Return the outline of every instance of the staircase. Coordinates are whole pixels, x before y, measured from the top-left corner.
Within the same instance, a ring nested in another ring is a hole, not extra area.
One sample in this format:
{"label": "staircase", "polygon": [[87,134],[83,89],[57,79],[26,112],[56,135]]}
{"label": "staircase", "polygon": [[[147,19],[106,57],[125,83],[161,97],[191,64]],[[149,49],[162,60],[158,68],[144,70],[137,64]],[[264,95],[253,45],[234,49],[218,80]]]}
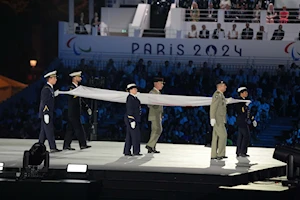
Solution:
{"label": "staircase", "polygon": [[253,141],[253,146],[268,147],[275,147],[275,145],[279,142],[274,138],[282,136],[282,132],[285,131],[290,130],[292,127],[292,118],[284,118],[280,117],[276,119],[270,121],[270,123],[267,128],[260,133],[257,137],[258,140],[257,141]]}
{"label": "staircase", "polygon": [[150,19],[150,29],[145,29],[142,37],[165,37],[165,26],[170,8],[171,5],[170,4],[166,4],[165,6],[165,10],[162,10],[161,7],[157,6],[156,4],[152,4],[151,6]]}

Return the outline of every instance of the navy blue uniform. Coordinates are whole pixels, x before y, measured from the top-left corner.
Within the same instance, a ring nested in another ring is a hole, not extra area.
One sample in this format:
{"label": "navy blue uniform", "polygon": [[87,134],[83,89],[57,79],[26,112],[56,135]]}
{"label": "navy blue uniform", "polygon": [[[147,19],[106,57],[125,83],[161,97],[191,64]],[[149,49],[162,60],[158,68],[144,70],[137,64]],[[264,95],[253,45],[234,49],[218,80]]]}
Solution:
{"label": "navy blue uniform", "polygon": [[[126,129],[126,137],[124,149],[124,154],[127,155],[131,154],[131,146],[133,146],[133,154],[136,155],[140,153],[140,139],[141,135],[140,131],[141,113],[141,105],[140,100],[136,97],[130,94],[129,94],[126,101],[126,113],[124,119],[127,128]],[[136,127],[133,129],[130,125],[131,121],[132,123],[133,121],[136,123]]]}
{"label": "navy blue uniform", "polygon": [[[87,145],[85,137],[86,138],[84,130],[80,120],[81,110],[83,107],[87,109],[88,109],[87,103],[86,105],[81,98],[76,96],[68,95],[68,122],[67,131],[64,140],[64,149],[70,147],[72,140],[73,130],[79,142],[80,147],[83,147]],[[75,89],[77,87],[73,84],[68,88],[71,90]]]}
{"label": "navy blue uniform", "polygon": [[[48,84],[46,84],[42,89],[41,94],[39,110],[39,118],[41,118],[41,128],[39,138],[39,142],[44,144],[45,140],[47,139],[49,143],[50,149],[56,149],[55,137],[54,132],[54,127],[53,123],[54,119],[54,91],[52,87]],[[49,123],[45,123],[44,118],[45,115],[49,115]]]}
{"label": "navy blue uniform", "polygon": [[[250,141],[250,136],[249,125],[252,123],[253,119],[251,119],[250,115],[250,111],[246,103],[242,102],[243,103],[237,103],[236,106],[236,112],[237,114],[236,123],[238,127],[237,149],[236,152],[237,155],[245,154],[247,153],[247,149]],[[244,99],[240,97],[239,99],[243,100]]]}

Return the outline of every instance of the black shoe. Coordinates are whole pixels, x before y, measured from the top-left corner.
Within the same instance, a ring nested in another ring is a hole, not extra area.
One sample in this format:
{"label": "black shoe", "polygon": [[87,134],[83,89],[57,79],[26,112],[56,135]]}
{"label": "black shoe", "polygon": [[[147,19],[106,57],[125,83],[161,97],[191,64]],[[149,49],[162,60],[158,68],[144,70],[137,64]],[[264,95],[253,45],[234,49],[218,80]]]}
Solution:
{"label": "black shoe", "polygon": [[133,156],[140,156],[144,155],[139,153],[137,154],[133,154]]}
{"label": "black shoe", "polygon": [[241,157],[249,157],[249,155],[245,154],[240,154]]}
{"label": "black shoe", "polygon": [[50,152],[51,153],[61,152],[63,150],[55,149],[51,149]]}
{"label": "black shoe", "polygon": [[229,157],[226,156],[222,156],[222,159],[227,159]]}
{"label": "black shoe", "polygon": [[128,154],[124,154],[124,156],[134,156],[130,153]]}
{"label": "black shoe", "polygon": [[154,153],[159,153],[161,152],[154,149],[153,152]]}
{"label": "black shoe", "polygon": [[220,156],[222,157],[217,157],[218,160],[220,160],[228,158],[227,156]]}
{"label": "black shoe", "polygon": [[155,150],[151,147],[147,145],[146,144],[145,148],[148,149],[148,153],[153,153],[154,151]]}
{"label": "black shoe", "polygon": [[81,150],[89,148],[91,148],[91,146],[87,145],[85,146],[81,146],[80,148]]}
{"label": "black shoe", "polygon": [[215,157],[213,158],[210,159],[212,160],[216,160],[218,158]]}
{"label": "black shoe", "polygon": [[72,151],[77,150],[75,148],[67,147],[62,150],[70,150]]}

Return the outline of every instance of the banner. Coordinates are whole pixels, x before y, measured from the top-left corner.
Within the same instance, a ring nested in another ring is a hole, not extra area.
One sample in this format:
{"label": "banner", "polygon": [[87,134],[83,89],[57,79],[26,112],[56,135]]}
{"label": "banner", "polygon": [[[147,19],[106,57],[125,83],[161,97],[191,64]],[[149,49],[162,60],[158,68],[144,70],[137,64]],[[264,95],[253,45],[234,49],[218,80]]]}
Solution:
{"label": "banner", "polygon": [[[212,97],[205,97],[174,95],[169,95],[161,94],[161,95],[145,93],[138,93],[137,96],[141,102],[141,104],[150,105],[174,106],[192,107],[201,106],[209,106],[211,103]],[[62,94],[77,96],[86,98],[106,101],[113,102],[122,103],[126,103],[126,100],[129,93],[127,92],[117,91],[113,90],[101,89],[83,86],[80,86],[75,89],[68,91],[55,91],[55,96]],[[250,100],[240,100],[229,98],[228,103],[229,104],[243,102],[250,103]]]}
{"label": "banner", "polygon": [[300,42],[280,41],[235,40],[218,40],[210,39],[206,40],[196,39],[180,39],[158,38],[147,38],[127,37],[107,36],[103,37],[99,36],[83,35],[76,35],[60,34],[59,51],[60,58],[76,58],[74,59],[84,58],[107,54],[112,55],[118,55],[122,56],[122,54],[131,55],[145,55],[160,56],[167,55],[179,57],[184,56],[193,56],[198,59],[202,56],[215,56],[227,58],[232,57],[251,58],[249,57],[266,58],[275,58],[292,59],[295,61],[299,61],[300,57]]}

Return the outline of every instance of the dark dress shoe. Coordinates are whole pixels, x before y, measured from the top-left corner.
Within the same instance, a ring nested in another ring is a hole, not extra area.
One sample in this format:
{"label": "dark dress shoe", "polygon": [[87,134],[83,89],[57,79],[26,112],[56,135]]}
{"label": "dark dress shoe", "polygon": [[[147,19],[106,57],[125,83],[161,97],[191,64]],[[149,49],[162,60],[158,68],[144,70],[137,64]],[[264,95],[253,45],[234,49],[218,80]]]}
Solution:
{"label": "dark dress shoe", "polygon": [[216,158],[211,158],[211,160],[216,160],[218,158],[214,157]]}
{"label": "dark dress shoe", "polygon": [[91,146],[87,145],[85,146],[81,146],[80,148],[81,150],[89,148],[91,148]]}
{"label": "dark dress shoe", "polygon": [[124,154],[124,156],[132,156],[132,154],[130,153],[128,154]]}
{"label": "dark dress shoe", "polygon": [[154,151],[155,150],[151,147],[147,146],[144,148],[148,149],[148,153],[153,153]]}
{"label": "dark dress shoe", "polygon": [[249,157],[249,155],[247,154],[240,154],[241,157]]}
{"label": "dark dress shoe", "polygon": [[137,154],[133,154],[133,156],[140,156],[144,155],[139,153]]}
{"label": "dark dress shoe", "polygon": [[220,160],[228,158],[227,156],[220,156],[222,157],[217,157],[218,160]]}
{"label": "dark dress shoe", "polygon": [[222,160],[223,159],[229,158],[226,156],[222,156]]}
{"label": "dark dress shoe", "polygon": [[63,150],[55,149],[51,149],[50,152],[51,153],[61,152]]}
{"label": "dark dress shoe", "polygon": [[77,149],[69,147],[67,147],[63,149],[66,150],[72,150],[72,151]]}
{"label": "dark dress shoe", "polygon": [[154,153],[159,153],[161,152],[154,149],[153,152]]}

